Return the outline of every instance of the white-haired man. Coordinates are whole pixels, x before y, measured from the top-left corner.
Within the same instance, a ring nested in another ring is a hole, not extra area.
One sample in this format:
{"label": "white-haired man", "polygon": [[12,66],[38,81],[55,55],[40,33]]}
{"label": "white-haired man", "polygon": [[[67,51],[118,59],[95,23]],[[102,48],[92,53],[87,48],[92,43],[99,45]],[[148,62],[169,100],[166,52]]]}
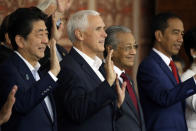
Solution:
{"label": "white-haired man", "polygon": [[[104,51],[104,42],[107,35],[104,30],[105,26],[103,21],[98,12],[91,10],[84,10],[76,13],[71,16],[69,20],[67,25],[69,38],[73,43],[73,47],[68,55],[64,57],[64,58],[61,64],[62,68],[62,71],[59,75],[59,89],[56,94],[57,110],[59,114],[59,130],[62,131],[66,130],[71,131],[111,131],[115,128],[113,124],[115,116],[114,117],[116,106],[116,100],[121,105],[124,98],[125,86],[126,84],[124,83],[121,90],[118,81],[115,82],[116,79],[116,74],[113,69],[113,64],[111,60],[112,50],[110,50],[106,59],[105,69],[101,60],[96,55],[96,54]],[[114,89],[114,83],[117,85]]]}

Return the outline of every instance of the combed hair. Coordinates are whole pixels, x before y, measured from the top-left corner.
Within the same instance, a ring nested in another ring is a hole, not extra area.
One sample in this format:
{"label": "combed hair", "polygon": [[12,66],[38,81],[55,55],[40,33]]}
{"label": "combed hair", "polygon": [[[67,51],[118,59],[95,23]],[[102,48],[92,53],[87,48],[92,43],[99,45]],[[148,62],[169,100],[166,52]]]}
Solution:
{"label": "combed hair", "polygon": [[43,11],[48,8],[51,4],[56,4],[56,0],[44,0],[40,2],[36,7]]}
{"label": "combed hair", "polygon": [[154,42],[155,38],[154,33],[158,30],[160,30],[163,34],[165,30],[169,25],[168,24],[168,20],[171,19],[176,19],[176,18],[181,20],[181,18],[175,14],[174,14],[170,12],[163,12],[165,13],[156,14],[158,15],[154,16],[153,21],[151,27],[152,25],[152,31],[153,35],[152,33],[153,38],[152,38]]}
{"label": "combed hair", "polygon": [[27,39],[27,37],[31,32],[33,28],[33,22],[37,21],[42,20],[45,22],[48,16],[39,9],[35,7],[31,7],[29,8],[18,8],[17,10],[10,14],[9,19],[9,23],[8,34],[11,41],[12,46],[14,50],[17,50],[18,48],[18,46],[15,40],[16,35],[20,35],[21,36],[25,39]]}
{"label": "combed hair", "polygon": [[69,38],[72,42],[75,42],[76,41],[75,30],[78,29],[82,30],[83,32],[88,26],[88,18],[87,16],[91,15],[95,16],[100,15],[99,13],[93,10],[83,10],[78,12],[77,12],[70,17],[67,24],[67,30]]}
{"label": "combed hair", "polygon": [[[132,33],[130,29],[124,26],[119,26],[115,25],[117,26],[111,26],[106,29],[107,36],[105,40],[105,44],[104,45],[106,50],[106,46],[111,45],[113,49],[116,49],[119,42],[120,41],[116,38],[116,34],[121,32],[124,33]],[[105,49],[104,54],[104,56],[107,56],[107,53]]]}
{"label": "combed hair", "polygon": [[0,42],[4,42],[5,43],[6,42],[5,35],[7,32],[8,34],[8,29],[10,25],[9,24],[9,15],[5,16],[0,27]]}

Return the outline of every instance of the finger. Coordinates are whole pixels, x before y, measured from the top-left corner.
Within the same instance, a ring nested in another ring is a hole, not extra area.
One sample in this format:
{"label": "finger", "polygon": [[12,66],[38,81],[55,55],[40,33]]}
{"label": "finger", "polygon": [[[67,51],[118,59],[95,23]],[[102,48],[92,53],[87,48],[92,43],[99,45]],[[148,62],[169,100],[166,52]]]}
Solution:
{"label": "finger", "polygon": [[116,74],[116,82],[115,80],[116,84],[116,89],[118,94],[120,94],[121,90],[118,77],[117,76]]}
{"label": "finger", "polygon": [[111,62],[112,52],[113,54],[113,49],[109,49],[109,47],[107,50],[108,54],[106,58],[106,60],[109,64]]}
{"label": "finger", "polygon": [[125,92],[127,84],[126,82],[123,82],[121,89],[123,93],[124,95],[125,93]]}
{"label": "finger", "polygon": [[15,95],[17,91],[18,87],[15,85],[14,85],[10,93],[9,94],[8,98],[4,106],[5,110],[12,110],[13,105],[15,102]]}
{"label": "finger", "polygon": [[17,85],[14,85],[9,95],[9,97],[14,97],[16,93],[16,92],[18,89]]}

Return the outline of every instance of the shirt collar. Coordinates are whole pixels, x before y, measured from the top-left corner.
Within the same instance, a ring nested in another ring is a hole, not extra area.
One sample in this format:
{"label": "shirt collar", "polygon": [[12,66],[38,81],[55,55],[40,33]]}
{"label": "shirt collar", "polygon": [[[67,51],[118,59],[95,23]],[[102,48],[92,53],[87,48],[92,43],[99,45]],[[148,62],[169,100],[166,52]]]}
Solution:
{"label": "shirt collar", "polygon": [[73,47],[84,59],[90,66],[96,68],[98,70],[102,63],[102,60],[98,57],[96,55],[94,59],[93,59],[88,56],[84,53],[75,47]]}
{"label": "shirt collar", "polygon": [[114,70],[115,72],[118,76],[119,78],[120,76],[124,71],[125,74],[125,71],[120,69],[116,66],[114,64]]}
{"label": "shirt collar", "polygon": [[166,56],[166,55],[154,48],[152,50],[156,52],[169,67],[170,61],[173,59]]}
{"label": "shirt collar", "polygon": [[17,51],[14,52],[25,62],[25,63],[32,73],[33,69],[34,70],[38,71],[40,67],[41,66],[39,62],[38,61],[34,68],[21,54]]}
{"label": "shirt collar", "polygon": [[114,70],[117,75],[118,75],[118,79],[119,79],[121,83],[123,83],[123,79],[120,77],[122,73],[125,73],[125,70],[121,70],[121,69],[114,65]]}

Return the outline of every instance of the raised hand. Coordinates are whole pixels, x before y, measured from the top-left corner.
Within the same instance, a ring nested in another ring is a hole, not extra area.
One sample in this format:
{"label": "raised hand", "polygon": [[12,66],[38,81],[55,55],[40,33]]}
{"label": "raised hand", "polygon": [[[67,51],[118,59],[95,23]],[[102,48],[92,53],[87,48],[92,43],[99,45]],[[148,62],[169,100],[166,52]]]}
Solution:
{"label": "raised hand", "polygon": [[116,74],[113,68],[114,67],[113,62],[111,59],[113,51],[113,50],[108,49],[108,51],[107,49],[108,54],[106,58],[105,68],[106,74],[106,79],[110,86],[112,86],[116,78]]}
{"label": "raised hand", "polygon": [[56,53],[56,41],[53,39],[52,38],[49,42],[51,58],[50,57],[51,61],[50,64],[51,62],[50,70],[53,74],[53,75],[57,76],[60,71],[60,66]]}
{"label": "raised hand", "polygon": [[10,117],[12,112],[12,108],[15,102],[15,95],[18,88],[15,84],[13,87],[13,88],[9,94],[8,98],[6,102],[0,111],[0,125],[1,125],[9,120]]}
{"label": "raised hand", "polygon": [[[60,20],[61,19],[57,17],[55,12],[53,15],[52,13],[52,23],[51,34],[51,38],[54,38],[57,42],[61,37],[63,33],[64,25],[64,24],[62,20]],[[58,28],[57,28],[56,24],[59,19],[60,21],[61,23],[60,24]]]}
{"label": "raised hand", "polygon": [[116,86],[117,96],[118,94],[117,105],[119,109],[120,107],[124,101],[125,97],[125,92],[127,83],[125,82],[124,81],[121,88],[119,82],[117,75],[116,77]]}

